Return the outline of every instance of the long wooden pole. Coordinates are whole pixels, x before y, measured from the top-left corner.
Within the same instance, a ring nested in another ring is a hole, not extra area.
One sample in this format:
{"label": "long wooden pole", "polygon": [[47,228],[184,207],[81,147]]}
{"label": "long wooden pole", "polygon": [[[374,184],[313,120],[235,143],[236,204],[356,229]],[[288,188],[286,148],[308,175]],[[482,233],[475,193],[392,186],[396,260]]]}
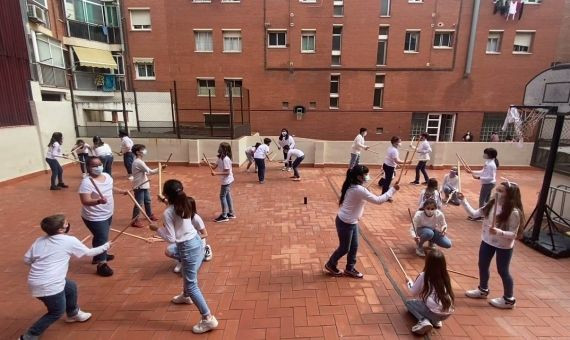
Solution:
{"label": "long wooden pole", "polygon": [[460,155],[456,153],[456,156],[461,162],[467,171],[468,170],[470,172],[472,171],[470,167],[469,167],[465,161]]}
{"label": "long wooden pole", "polygon": [[70,160],[70,161],[80,163],[85,164],[85,162],[75,159],[64,156],[55,156],[53,157],[60,158]]}
{"label": "long wooden pole", "polygon": [[115,238],[113,238],[111,242],[114,242],[129,228],[130,224],[130,223],[126,225],[118,234]]}
{"label": "long wooden pole", "polygon": [[467,274],[457,271],[449,269],[447,269],[447,271],[453,273],[467,277],[479,280],[479,277]]}
{"label": "long wooden pole", "polygon": [[131,199],[137,207],[139,209],[140,213],[142,213],[145,218],[151,223],[152,223],[152,221],[148,215],[147,215],[145,211],[140,205],[130,191],[128,191],[127,194]]}
{"label": "long wooden pole", "polygon": [[98,187],[94,180],[90,175],[89,178],[89,179],[97,192],[100,198],[104,198],[103,194],[102,193]]}
{"label": "long wooden pole", "polygon": [[462,192],[461,185],[461,165],[459,160],[457,161],[458,177],[458,188],[459,192]]}
{"label": "long wooden pole", "polygon": [[391,247],[389,248],[394,258],[398,264],[405,277],[408,281],[411,281],[410,277],[407,274],[399,260]]}
{"label": "long wooden pole", "polygon": [[205,153],[203,153],[203,156],[204,160],[210,169],[213,174],[214,171]]}
{"label": "long wooden pole", "polygon": [[114,232],[121,233],[114,239],[116,239],[122,234],[135,238],[143,240],[147,242],[149,242],[148,239],[140,236],[129,233],[122,231],[113,228],[109,229]]}
{"label": "long wooden pole", "polygon": [[160,161],[158,164],[158,193],[159,199],[162,195],[162,165]]}
{"label": "long wooden pole", "polygon": [[87,236],[81,240],[81,243],[84,243],[92,237],[92,235],[89,235]]}
{"label": "long wooden pole", "polygon": [[418,236],[416,227],[414,222],[413,219],[411,212],[411,211],[408,207],[408,211],[411,222],[414,232],[417,238],[417,236]]}
{"label": "long wooden pole", "polygon": [[[406,153],[403,165],[401,166],[406,167],[407,161],[409,155],[409,151],[406,151]],[[399,184],[404,171],[404,169],[402,169],[399,176],[398,181],[397,179],[396,184]]]}
{"label": "long wooden pole", "polygon": [[[410,159],[410,163],[412,161],[416,153],[419,146],[419,144],[421,141],[422,140],[418,140],[416,144],[416,146],[413,151],[412,155]],[[409,168],[407,166],[405,170],[405,176],[407,173]]]}

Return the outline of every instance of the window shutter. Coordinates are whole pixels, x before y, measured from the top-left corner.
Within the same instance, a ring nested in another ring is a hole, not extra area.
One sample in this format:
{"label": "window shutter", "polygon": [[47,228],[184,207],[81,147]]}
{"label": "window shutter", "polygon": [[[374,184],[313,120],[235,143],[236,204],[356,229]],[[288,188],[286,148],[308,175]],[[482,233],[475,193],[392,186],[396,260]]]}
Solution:
{"label": "window shutter", "polygon": [[131,10],[131,22],[133,26],[137,25],[146,26],[150,26],[151,24],[150,11],[148,10]]}

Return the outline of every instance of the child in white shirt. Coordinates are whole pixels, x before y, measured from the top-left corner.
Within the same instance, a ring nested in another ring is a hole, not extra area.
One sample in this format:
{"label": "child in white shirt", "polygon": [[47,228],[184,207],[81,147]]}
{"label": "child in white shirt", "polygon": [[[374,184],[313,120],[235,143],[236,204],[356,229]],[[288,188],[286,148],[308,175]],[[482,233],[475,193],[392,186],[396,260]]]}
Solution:
{"label": "child in white shirt", "polygon": [[98,247],[90,249],[80,242],[77,238],[66,235],[70,229],[70,225],[64,215],[54,215],[42,219],[41,228],[47,235],[37,239],[25,254],[23,261],[31,267],[28,278],[28,282],[32,295],[44,303],[47,308],[48,312],[32,325],[20,339],[26,340],[31,339],[36,339],[42,335],[46,329],[59,319],[63,314],[67,314],[67,322],[84,322],[90,318],[91,314],[80,310],[77,303],[77,286],[75,282],[66,278],[71,255],[79,258],[83,256],[93,256],[102,253],[110,248],[110,241]]}
{"label": "child in white shirt", "polygon": [[220,197],[222,212],[218,217],[213,220],[216,222],[226,222],[230,219],[236,219],[233,208],[233,201],[231,195],[231,187],[234,180],[232,168],[232,153],[230,144],[226,142],[223,142],[219,145],[217,162],[212,169],[214,170],[219,169],[222,171],[212,171],[212,176],[221,176],[221,180]]}
{"label": "child in white shirt", "polygon": [[51,181],[50,190],[59,190],[62,188],[69,188],[63,181],[63,169],[56,158],[64,156],[61,146],[63,142],[63,136],[61,132],[54,132],[52,136],[48,145],[48,150],[46,154],[46,160],[51,170]]}
{"label": "child in white shirt", "polygon": [[[290,147],[288,148],[290,149],[294,149],[295,147],[295,142],[293,138],[289,133],[287,129],[283,128],[279,137],[277,146],[280,151],[283,147],[283,156],[285,161],[287,158],[287,153],[284,148],[286,146]],[[282,169],[282,171],[291,171],[292,163],[288,161]]]}
{"label": "child in white shirt", "polygon": [[[300,175],[298,169],[301,163],[304,159],[304,153],[299,149],[291,149],[287,146],[283,146],[283,150],[287,152],[287,159],[285,160],[285,164],[292,164],[291,166],[294,172],[294,174],[291,178],[295,181],[300,181]],[[295,157],[295,161],[292,161],[293,157]]]}
{"label": "child in white shirt", "polygon": [[471,173],[474,179],[478,179],[481,183],[481,187],[479,199],[479,208],[483,207],[489,200],[493,189],[495,187],[496,179],[496,174],[499,164],[497,158],[498,154],[496,149],[492,148],[486,148],[483,152],[483,159],[486,160],[482,170],[476,171],[471,171],[468,169],[466,169],[467,173]]}
{"label": "child in white shirt", "polygon": [[417,146],[416,151],[418,154],[418,158],[419,160],[415,170],[416,171],[415,180],[410,183],[413,184],[420,184],[419,180],[420,176],[420,170],[424,178],[425,183],[427,183],[429,178],[426,168],[427,163],[430,159],[429,155],[432,151],[431,147],[427,139],[429,135],[425,132],[420,135],[420,141]]}
{"label": "child in white shirt", "polygon": [[370,148],[365,143],[364,137],[366,137],[367,133],[367,128],[360,128],[359,133],[355,138],[352,145],[351,149],[351,153],[349,165],[349,169],[353,168],[354,166],[359,164],[360,154],[362,150],[367,150]]}
{"label": "child in white shirt", "polygon": [[134,142],[130,138],[127,131],[119,130],[119,136],[121,140],[121,149],[120,153],[122,154],[125,167],[127,171],[128,177],[129,180],[133,180],[132,171],[132,164],[134,161],[135,157],[132,151],[132,147],[134,146]]}
{"label": "child in white shirt", "polygon": [[[131,148],[136,158],[132,165],[133,179],[133,189],[135,198],[141,207],[144,203],[144,208],[146,213],[153,222],[158,220],[152,212],[150,189],[150,185],[147,174],[154,174],[158,173],[158,168],[154,169],[150,169],[143,160],[143,158],[147,153],[146,147],[141,144],[136,144]],[[137,217],[140,212],[138,207],[134,204],[132,216],[133,220],[131,225],[134,227],[140,228],[144,227]],[[162,165],[163,169],[167,166],[166,165]]]}
{"label": "child in white shirt", "polygon": [[263,139],[264,144],[260,145],[256,150],[254,154],[254,158],[258,171],[258,175],[259,183],[263,185],[265,178],[265,160],[271,152],[270,151],[269,146],[272,140],[268,138]]}
{"label": "child in white shirt", "polygon": [[443,248],[450,248],[452,244],[448,237],[446,236],[447,226],[444,215],[441,211],[437,209],[436,202],[432,199],[427,199],[424,203],[421,209],[417,211],[413,219],[414,226],[416,227],[417,235],[416,239],[417,243],[416,254],[419,256],[425,256],[423,245],[428,240],[430,244],[434,243]]}
{"label": "child in white shirt", "polygon": [[255,165],[254,153],[261,144],[262,143],[256,143],[254,146],[247,148],[245,152],[248,162],[246,169],[246,172],[249,172],[249,168],[250,168],[253,163],[255,172],[257,172],[257,165]]}
{"label": "child in white shirt", "polygon": [[81,163],[80,164],[82,174],[86,174],[87,173],[86,168],[86,161],[89,155],[89,152],[92,152],[91,147],[89,144],[85,143],[82,139],[78,139],[71,152],[76,154],[78,159]]}
{"label": "child in white shirt", "polygon": [[109,145],[103,142],[99,136],[93,137],[94,152],[95,156],[99,157],[103,163],[104,171],[105,172],[112,176],[112,165],[114,160],[113,153]]}
{"label": "child in white shirt", "polygon": [[443,181],[441,190],[444,194],[443,200],[446,202],[450,202],[455,205],[461,205],[456,195],[458,191],[459,181],[458,172],[458,168],[454,166],[451,169],[449,173],[445,175]]}
{"label": "child in white shirt", "polygon": [[437,208],[441,210],[443,206],[441,196],[438,190],[438,181],[434,178],[428,179],[426,188],[421,191],[419,198],[418,208],[420,209],[424,206],[424,202],[428,199],[432,199],[436,202]]}

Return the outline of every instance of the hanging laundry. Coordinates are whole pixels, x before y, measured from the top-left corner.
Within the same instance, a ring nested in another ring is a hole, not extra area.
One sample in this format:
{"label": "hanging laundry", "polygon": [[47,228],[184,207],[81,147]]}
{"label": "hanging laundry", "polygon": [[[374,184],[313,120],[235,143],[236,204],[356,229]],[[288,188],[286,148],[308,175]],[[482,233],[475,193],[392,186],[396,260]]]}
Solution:
{"label": "hanging laundry", "polygon": [[524,3],[523,1],[519,1],[519,5],[517,9],[518,15],[518,20],[521,20],[523,13],[524,7]]}
{"label": "hanging laundry", "polygon": [[521,121],[519,112],[517,108],[513,106],[512,106],[508,109],[507,114],[501,131],[505,131],[508,127],[509,124],[515,124],[515,127],[518,127],[520,122]]}
{"label": "hanging laundry", "polygon": [[103,86],[104,78],[103,74],[99,73],[95,75],[95,84],[98,88],[99,87]]}
{"label": "hanging laundry", "polygon": [[110,92],[115,91],[116,87],[116,76],[113,74],[106,74],[104,75],[103,86],[103,91],[106,92]]}
{"label": "hanging laundry", "polygon": [[517,0],[510,0],[509,2],[508,9],[508,13],[506,19],[508,22],[509,18],[510,16],[511,18],[511,20],[515,20],[516,12],[517,14],[517,9],[519,1]]}

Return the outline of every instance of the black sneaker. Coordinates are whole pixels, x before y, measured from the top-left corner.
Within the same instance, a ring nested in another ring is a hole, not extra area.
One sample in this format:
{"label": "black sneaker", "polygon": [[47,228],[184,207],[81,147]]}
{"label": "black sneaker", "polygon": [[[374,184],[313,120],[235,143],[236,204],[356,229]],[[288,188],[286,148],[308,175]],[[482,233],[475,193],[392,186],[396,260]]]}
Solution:
{"label": "black sneaker", "polygon": [[58,186],[50,186],[50,190],[60,190],[62,189]]}
{"label": "black sneaker", "polygon": [[235,219],[237,218],[234,214],[230,213],[228,213],[227,216],[228,219]]}
{"label": "black sneaker", "polygon": [[108,263],[99,263],[97,267],[97,274],[104,277],[108,277],[113,275],[113,270],[106,264]]}
{"label": "black sneaker", "polygon": [[223,217],[225,216],[222,215],[218,216],[215,220],[214,218],[214,222],[225,222],[229,221],[229,218],[227,217]]}
{"label": "black sneaker", "polygon": [[58,186],[62,188],[68,188],[69,186],[63,183],[59,183]]}
{"label": "black sneaker", "polygon": [[417,185],[421,184],[418,182],[420,181],[413,181],[411,182],[410,183],[410,184]]}
{"label": "black sneaker", "polygon": [[[107,259],[106,257],[107,262],[114,260],[114,255],[108,254],[107,255]],[[97,264],[100,262],[94,259],[92,260],[92,264]]]}
{"label": "black sneaker", "polygon": [[331,275],[334,276],[342,276],[342,272],[337,268],[336,267],[331,265],[328,263],[326,263],[324,267],[325,271]]}
{"label": "black sneaker", "polygon": [[427,185],[427,181],[425,181],[420,184],[424,185]]}
{"label": "black sneaker", "polygon": [[354,269],[346,269],[344,270],[344,274],[345,276],[349,276],[355,278],[362,279],[364,275],[353,268]]}

